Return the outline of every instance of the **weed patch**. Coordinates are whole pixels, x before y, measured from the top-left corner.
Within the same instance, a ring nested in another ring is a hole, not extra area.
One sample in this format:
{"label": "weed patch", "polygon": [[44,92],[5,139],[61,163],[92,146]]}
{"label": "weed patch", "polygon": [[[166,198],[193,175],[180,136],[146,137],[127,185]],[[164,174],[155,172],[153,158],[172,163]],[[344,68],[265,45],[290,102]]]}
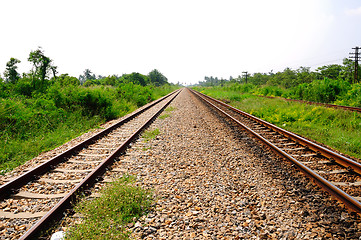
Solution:
{"label": "weed patch", "polygon": [[91,201],[87,201],[85,200],[79,203],[75,209],[75,211],[84,217],[82,223],[72,227],[66,235],[66,239],[70,240],[83,239],[129,239],[129,232],[123,227],[130,223],[135,221],[132,219],[137,219],[150,210],[152,202],[152,194],[150,190],[145,190],[139,187],[134,186],[135,178],[136,177],[127,175],[115,182],[108,185],[102,192],[101,196]]}
{"label": "weed patch", "polygon": [[176,108],[172,106],[170,106],[166,108],[165,111],[168,112],[174,111]]}
{"label": "weed patch", "polygon": [[162,120],[168,117],[170,117],[170,115],[168,114],[163,114],[159,116],[159,119],[163,119]]}
{"label": "weed patch", "polygon": [[160,132],[158,128],[157,128],[153,130],[148,130],[144,132],[142,136],[146,142],[152,139],[155,139],[156,137]]}

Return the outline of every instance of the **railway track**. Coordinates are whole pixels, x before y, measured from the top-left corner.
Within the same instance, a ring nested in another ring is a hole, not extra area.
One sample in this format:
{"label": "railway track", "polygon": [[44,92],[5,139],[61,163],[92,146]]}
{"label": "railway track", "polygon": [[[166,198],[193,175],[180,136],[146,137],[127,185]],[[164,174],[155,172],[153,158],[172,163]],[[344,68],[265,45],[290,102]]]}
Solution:
{"label": "railway track", "polygon": [[218,100],[212,98],[201,93],[191,90],[193,94],[197,96],[212,108],[220,112],[239,126],[245,129],[268,146],[279,155],[289,160],[294,164],[312,180],[321,187],[339,200],[351,210],[361,214],[361,164],[329,149],[276,126],[237,109]]}
{"label": "railway track", "polygon": [[0,239],[16,239],[21,235],[20,239],[33,239],[39,237],[40,233],[49,227],[50,224],[63,217],[66,212],[71,208],[79,195],[89,194],[88,189],[92,187],[96,182],[109,180],[101,178],[108,169],[115,162],[117,157],[124,153],[130,145],[137,137],[170,103],[179,93],[182,90],[178,90],[144,107],[99,133],[36,167],[13,179],[8,179],[8,181],[0,187]]}

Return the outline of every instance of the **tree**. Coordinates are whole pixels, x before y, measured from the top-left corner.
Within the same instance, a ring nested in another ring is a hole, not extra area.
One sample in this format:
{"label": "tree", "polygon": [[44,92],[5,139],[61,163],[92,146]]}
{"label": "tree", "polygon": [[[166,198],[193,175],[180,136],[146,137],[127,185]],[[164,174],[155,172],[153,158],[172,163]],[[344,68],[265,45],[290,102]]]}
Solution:
{"label": "tree", "polygon": [[121,81],[126,82],[132,82],[132,83],[140,85],[145,86],[150,82],[149,77],[136,72],[134,72],[130,74],[124,74],[121,79]]}
{"label": "tree", "polygon": [[322,78],[326,77],[332,79],[337,79],[339,76],[342,70],[342,66],[337,64],[330,64],[332,65],[328,65],[317,68],[317,70],[321,75]]}
{"label": "tree", "polygon": [[71,86],[76,86],[80,85],[80,81],[75,77],[70,76],[67,74],[62,74],[57,78],[56,82],[62,86],[68,86],[73,85]]}
{"label": "tree", "polygon": [[168,79],[161,73],[156,69],[155,69],[151,71],[148,75],[149,78],[151,83],[153,83],[157,86],[163,85],[167,83],[168,83]]}
{"label": "tree", "polygon": [[[354,62],[350,59],[344,58],[343,60],[343,64],[342,69],[339,75],[340,78],[350,83],[352,83],[354,78]],[[361,71],[359,71],[359,74],[358,79],[360,79],[361,73]]]}
{"label": "tree", "polygon": [[84,83],[85,81],[90,80],[94,80],[96,79],[96,75],[89,69],[85,69],[82,76],[81,74],[79,77],[80,82]]}
{"label": "tree", "polygon": [[28,60],[29,62],[33,63],[33,67],[32,72],[33,78],[36,77],[40,79],[41,83],[45,83],[44,82],[49,73],[50,72],[54,73],[53,74],[54,78],[56,78],[57,68],[56,66],[52,65],[52,61],[53,62],[50,58],[45,56],[43,51],[41,47],[40,46],[37,50],[33,51],[30,52]]}
{"label": "tree", "polygon": [[4,77],[8,80],[7,81],[14,83],[20,78],[20,74],[17,72],[17,68],[16,64],[20,63],[21,61],[15,58],[10,58],[6,65],[6,69],[4,73]]}

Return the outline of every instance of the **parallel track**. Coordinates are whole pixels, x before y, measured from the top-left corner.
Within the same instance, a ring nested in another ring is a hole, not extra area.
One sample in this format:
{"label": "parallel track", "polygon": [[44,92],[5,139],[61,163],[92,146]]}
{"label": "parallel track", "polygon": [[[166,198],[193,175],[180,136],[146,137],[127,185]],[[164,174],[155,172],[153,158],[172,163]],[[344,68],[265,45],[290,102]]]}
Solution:
{"label": "parallel track", "polygon": [[198,92],[191,90],[193,94],[197,96],[210,106],[220,112],[239,126],[245,129],[268,146],[279,155],[289,160],[310,178],[321,187],[339,200],[351,210],[361,214],[361,164],[332,150],[317,144],[311,141],[285,130],[224,103]]}
{"label": "parallel track", "polygon": [[12,225],[12,221],[17,223],[24,222],[28,225],[34,224],[19,239],[34,239],[54,221],[63,217],[65,212],[72,207],[72,205],[77,199],[77,195],[84,195],[88,189],[101,179],[101,176],[106,172],[108,167],[115,161],[117,157],[124,153],[129,146],[139,135],[170,103],[179,93],[182,90],[177,90],[137,111],[126,118],[115,124],[68,150],[32,169],[20,176],[10,180],[0,187],[0,220],[7,221],[7,225]]}

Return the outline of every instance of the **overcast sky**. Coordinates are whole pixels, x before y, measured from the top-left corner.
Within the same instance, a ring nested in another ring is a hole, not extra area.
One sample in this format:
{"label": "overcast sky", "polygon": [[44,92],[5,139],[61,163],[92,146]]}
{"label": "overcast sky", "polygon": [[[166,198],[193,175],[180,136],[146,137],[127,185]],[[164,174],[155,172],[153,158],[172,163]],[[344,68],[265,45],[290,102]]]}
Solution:
{"label": "overcast sky", "polygon": [[28,72],[31,67],[27,60],[30,52],[41,46],[47,56],[54,60],[60,74],[65,73],[78,77],[87,68],[97,75],[109,75],[136,72],[147,74],[153,69],[157,69],[165,75],[170,82],[196,83],[208,76],[228,78],[241,75],[243,71],[256,72],[282,71],[287,67],[294,69],[304,66],[314,68],[318,66],[342,62],[343,58],[348,57],[354,46],[361,46],[361,0],[355,0],[180,0],[104,0],[100,1],[82,0],[0,0],[0,73],[3,74],[7,62],[12,56],[22,61],[19,65],[19,72]]}

